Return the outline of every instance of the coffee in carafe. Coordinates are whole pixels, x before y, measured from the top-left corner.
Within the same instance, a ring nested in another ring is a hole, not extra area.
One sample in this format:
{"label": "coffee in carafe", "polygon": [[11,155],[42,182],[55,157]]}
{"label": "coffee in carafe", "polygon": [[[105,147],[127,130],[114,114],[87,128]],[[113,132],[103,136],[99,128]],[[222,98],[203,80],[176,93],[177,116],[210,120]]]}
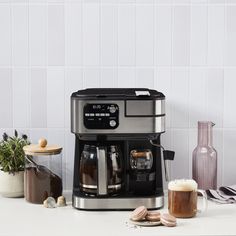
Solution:
{"label": "coffee in carafe", "polygon": [[[122,163],[122,156],[119,147],[115,145],[103,146],[88,145],[86,144],[81,155],[79,170],[80,176],[80,184],[82,189],[85,194],[97,195],[99,191],[99,181],[104,181],[100,184],[107,185],[107,194],[117,194],[122,186],[122,174],[123,170]],[[98,172],[99,168],[103,168],[101,166],[105,168],[100,174],[105,174],[101,177]],[[101,155],[98,153],[103,153],[106,155]]]}
{"label": "coffee in carafe", "polygon": [[92,145],[86,145],[85,144],[84,149],[81,155],[80,165],[79,167],[80,181],[81,187],[85,193],[91,193],[95,194],[96,193],[97,177],[97,157],[96,146]]}

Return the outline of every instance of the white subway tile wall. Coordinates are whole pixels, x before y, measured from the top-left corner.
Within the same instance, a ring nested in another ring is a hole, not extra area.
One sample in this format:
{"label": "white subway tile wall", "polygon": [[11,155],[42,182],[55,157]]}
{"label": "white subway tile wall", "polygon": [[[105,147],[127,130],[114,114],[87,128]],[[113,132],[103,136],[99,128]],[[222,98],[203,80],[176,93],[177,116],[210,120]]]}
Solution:
{"label": "white subway tile wall", "polygon": [[16,4],[12,4],[11,9],[11,22],[12,32],[11,30],[12,35],[11,40],[12,44],[11,49],[12,47],[12,66],[27,66],[29,63],[29,17],[28,19],[29,14],[29,10],[27,5],[21,5],[17,3]]}
{"label": "white subway tile wall", "polygon": [[46,45],[47,39],[46,41],[47,33],[47,9],[46,5],[29,5],[29,65],[34,66],[39,66],[37,65],[46,66],[47,64],[47,43]]}
{"label": "white subway tile wall", "polygon": [[214,129],[214,145],[218,152],[218,184],[236,184],[236,152],[234,146],[236,142],[236,110],[234,106],[236,98],[236,0],[230,0],[0,0],[0,107],[0,133],[6,132],[13,134],[14,129],[27,133],[34,143],[42,136],[48,138],[49,143],[57,143],[63,146],[63,177],[64,189],[68,190],[72,188],[74,137],[70,132],[70,96],[73,91],[88,87],[148,87],[162,91],[166,96],[166,121],[167,133],[162,135],[163,146],[176,151],[176,157],[172,165],[172,178],[191,178],[192,151],[197,144],[197,120],[210,120],[217,124]]}

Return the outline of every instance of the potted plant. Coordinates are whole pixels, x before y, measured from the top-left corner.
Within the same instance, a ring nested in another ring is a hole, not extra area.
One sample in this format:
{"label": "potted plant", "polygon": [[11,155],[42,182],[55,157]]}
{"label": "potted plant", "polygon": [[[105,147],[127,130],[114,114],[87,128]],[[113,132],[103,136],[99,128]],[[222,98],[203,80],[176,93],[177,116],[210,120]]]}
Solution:
{"label": "potted plant", "polygon": [[28,137],[24,134],[19,138],[18,133],[15,129],[15,136],[11,137],[4,133],[3,138],[0,142],[0,195],[7,197],[23,197],[24,195],[24,154],[23,147],[29,144]]}

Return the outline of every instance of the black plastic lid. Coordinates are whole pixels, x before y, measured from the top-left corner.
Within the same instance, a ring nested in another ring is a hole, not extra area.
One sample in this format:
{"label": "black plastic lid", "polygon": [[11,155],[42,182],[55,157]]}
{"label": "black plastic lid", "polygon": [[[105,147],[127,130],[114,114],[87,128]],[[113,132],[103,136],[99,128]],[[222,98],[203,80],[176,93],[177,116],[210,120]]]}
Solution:
{"label": "black plastic lid", "polygon": [[143,99],[152,100],[165,99],[165,98],[164,94],[155,90],[144,88],[88,88],[90,89],[79,90],[71,95],[72,98],[85,99],[114,99],[124,100],[129,99],[127,100]]}

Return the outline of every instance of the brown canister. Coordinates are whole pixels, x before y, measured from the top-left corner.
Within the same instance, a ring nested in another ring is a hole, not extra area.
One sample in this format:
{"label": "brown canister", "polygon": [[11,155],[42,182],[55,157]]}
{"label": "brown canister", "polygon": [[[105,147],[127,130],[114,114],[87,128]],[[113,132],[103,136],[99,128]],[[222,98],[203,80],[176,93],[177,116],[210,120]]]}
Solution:
{"label": "brown canister", "polygon": [[39,140],[38,144],[32,144],[24,147],[25,157],[25,171],[24,175],[25,179],[24,186],[24,194],[27,201],[31,203],[39,204],[43,204],[43,202],[48,196],[53,197],[56,199],[62,195],[62,147],[55,145],[47,145],[47,140],[43,138]]}

